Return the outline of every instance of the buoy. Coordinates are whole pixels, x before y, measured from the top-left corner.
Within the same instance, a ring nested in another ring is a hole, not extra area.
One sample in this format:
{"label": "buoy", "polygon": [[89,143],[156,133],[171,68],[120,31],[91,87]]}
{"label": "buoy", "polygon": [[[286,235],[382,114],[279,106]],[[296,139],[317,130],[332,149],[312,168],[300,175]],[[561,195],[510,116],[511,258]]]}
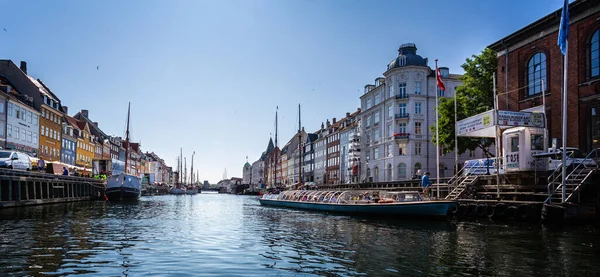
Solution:
{"label": "buoy", "polygon": [[487,206],[486,204],[479,204],[481,205],[477,205],[476,210],[477,215],[480,217],[486,216]]}
{"label": "buoy", "polygon": [[514,219],[517,214],[518,214],[518,210],[517,207],[513,206],[509,206],[505,211],[505,215],[510,219]]}

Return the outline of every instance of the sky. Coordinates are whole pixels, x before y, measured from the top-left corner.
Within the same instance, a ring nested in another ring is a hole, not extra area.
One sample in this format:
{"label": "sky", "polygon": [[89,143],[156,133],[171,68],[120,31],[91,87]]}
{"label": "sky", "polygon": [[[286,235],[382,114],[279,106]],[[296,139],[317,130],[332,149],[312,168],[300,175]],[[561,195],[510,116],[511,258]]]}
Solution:
{"label": "sky", "polygon": [[131,102],[131,140],[141,142],[143,151],[155,152],[174,168],[181,147],[189,168],[194,150],[194,171],[198,170],[200,179],[215,183],[222,179],[226,168],[228,177],[242,177],[242,169],[247,157],[250,163],[258,159],[274,134],[276,106],[279,114],[279,145],[285,144],[298,130],[298,104],[302,105],[302,126],[309,132],[316,131],[324,121],[342,117],[360,107],[359,98],[366,84],[371,84],[384,73],[387,64],[398,55],[397,50],[402,43],[415,43],[421,56],[429,58],[429,65],[433,67],[433,60],[439,59],[439,65],[449,67],[451,73],[463,73],[460,65],[471,55],[480,53],[485,47],[562,7],[563,0],[418,0],[373,1],[343,0],[258,0],[230,1],[176,0],[32,1],[0,0],[0,58],[27,62],[29,75],[42,80],[60,99],[71,115],[83,109],[89,110],[90,116],[105,133],[124,137],[128,102]]}

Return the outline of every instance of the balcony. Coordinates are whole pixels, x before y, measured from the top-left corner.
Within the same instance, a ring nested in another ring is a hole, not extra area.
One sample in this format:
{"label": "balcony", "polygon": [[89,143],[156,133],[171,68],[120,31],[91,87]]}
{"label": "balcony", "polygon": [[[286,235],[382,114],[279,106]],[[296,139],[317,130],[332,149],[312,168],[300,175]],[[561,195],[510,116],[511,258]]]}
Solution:
{"label": "balcony", "polygon": [[409,118],[409,114],[407,113],[398,113],[396,114],[395,115],[395,119],[407,119]]}
{"label": "balcony", "polygon": [[409,94],[407,93],[401,93],[396,95],[395,94],[395,98],[399,100],[403,99],[407,99],[409,98]]}
{"label": "balcony", "polygon": [[395,133],[394,135],[393,133],[394,140],[408,140],[410,136],[410,134],[408,133]]}

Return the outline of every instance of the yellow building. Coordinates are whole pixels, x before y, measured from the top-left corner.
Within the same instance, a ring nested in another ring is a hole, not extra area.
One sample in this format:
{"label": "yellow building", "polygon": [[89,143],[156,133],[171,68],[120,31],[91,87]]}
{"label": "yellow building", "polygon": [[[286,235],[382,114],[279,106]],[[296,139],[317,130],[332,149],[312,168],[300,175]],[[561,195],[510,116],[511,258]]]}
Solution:
{"label": "yellow building", "polygon": [[66,117],[70,124],[74,126],[74,136],[77,140],[76,155],[76,165],[81,167],[85,167],[89,174],[91,169],[92,161],[94,158],[95,146],[92,140],[92,138],[88,124],[84,121],[81,121],[69,116]]}
{"label": "yellow building", "polygon": [[61,155],[61,148],[62,142],[61,138],[62,130],[62,121],[64,114],[61,109],[60,99],[59,99],[39,80],[29,77],[30,81],[38,87],[42,101],[39,109],[40,113],[39,126],[39,157],[47,161],[60,161]]}

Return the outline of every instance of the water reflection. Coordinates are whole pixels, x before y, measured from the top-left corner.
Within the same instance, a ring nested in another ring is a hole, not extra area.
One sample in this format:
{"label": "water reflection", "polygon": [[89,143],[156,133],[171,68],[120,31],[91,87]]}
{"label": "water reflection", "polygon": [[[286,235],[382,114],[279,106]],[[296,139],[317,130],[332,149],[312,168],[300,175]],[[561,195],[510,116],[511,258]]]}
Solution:
{"label": "water reflection", "polygon": [[174,196],[144,197],[137,203],[82,202],[0,210],[0,276],[47,275],[138,276],[325,276],[539,276],[587,275],[600,269],[595,262],[600,253],[599,226],[593,226],[552,229],[530,224],[505,224],[475,222],[431,221],[412,221],[339,215],[260,206],[256,198],[217,194],[201,194],[193,196]]}

